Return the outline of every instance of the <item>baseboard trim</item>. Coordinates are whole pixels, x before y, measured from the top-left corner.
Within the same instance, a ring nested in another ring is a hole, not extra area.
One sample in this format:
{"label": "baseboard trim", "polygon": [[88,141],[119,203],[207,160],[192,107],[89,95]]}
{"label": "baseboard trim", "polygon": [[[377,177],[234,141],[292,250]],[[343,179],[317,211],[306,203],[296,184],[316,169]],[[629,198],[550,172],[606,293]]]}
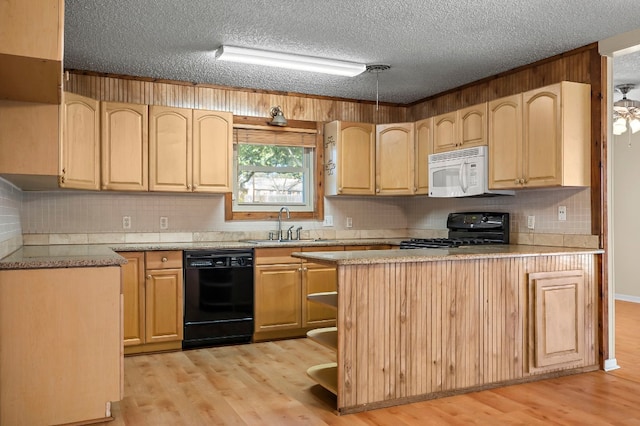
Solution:
{"label": "baseboard trim", "polygon": [[620,367],[617,363],[617,359],[615,358],[611,359],[606,359],[604,362],[604,371],[612,371],[620,368]]}
{"label": "baseboard trim", "polygon": [[619,300],[623,301],[636,303],[640,303],[640,297],[636,296],[625,295],[619,294],[615,294],[614,296],[615,300]]}

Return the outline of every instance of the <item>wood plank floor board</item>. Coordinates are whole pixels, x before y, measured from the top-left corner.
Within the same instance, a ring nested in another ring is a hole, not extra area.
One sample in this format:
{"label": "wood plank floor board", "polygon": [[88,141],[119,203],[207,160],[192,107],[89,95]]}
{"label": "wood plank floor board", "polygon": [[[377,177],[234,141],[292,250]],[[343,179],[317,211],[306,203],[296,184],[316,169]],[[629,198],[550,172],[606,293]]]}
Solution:
{"label": "wood plank floor board", "polygon": [[157,354],[125,357],[124,399],[113,405],[114,422],[102,423],[106,426],[251,425],[375,426],[380,425],[406,426],[423,425],[603,425],[640,425],[640,332],[640,304],[616,302],[617,343],[616,356],[622,368],[608,373],[599,371],[495,389],[348,415],[338,416],[335,412],[336,397],[313,382],[306,374],[307,367],[335,360],[335,352],[307,339],[297,339]]}

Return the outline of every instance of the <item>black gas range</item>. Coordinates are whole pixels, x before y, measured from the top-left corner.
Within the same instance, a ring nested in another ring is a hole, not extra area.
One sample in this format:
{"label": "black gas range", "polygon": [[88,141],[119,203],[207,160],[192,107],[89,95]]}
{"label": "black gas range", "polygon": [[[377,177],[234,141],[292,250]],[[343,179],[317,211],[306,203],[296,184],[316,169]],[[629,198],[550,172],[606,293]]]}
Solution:
{"label": "black gas range", "polygon": [[463,246],[497,244],[509,244],[509,213],[483,212],[463,212],[461,213],[450,213],[447,218],[448,238],[415,238],[401,242],[400,249],[430,248],[453,248]]}

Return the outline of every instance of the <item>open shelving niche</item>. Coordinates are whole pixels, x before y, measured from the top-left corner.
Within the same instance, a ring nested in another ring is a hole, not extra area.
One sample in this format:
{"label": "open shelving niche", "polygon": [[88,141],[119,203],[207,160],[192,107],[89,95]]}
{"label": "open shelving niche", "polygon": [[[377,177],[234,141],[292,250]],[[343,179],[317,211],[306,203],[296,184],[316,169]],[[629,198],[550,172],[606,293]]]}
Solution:
{"label": "open shelving niche", "polygon": [[[337,362],[331,362],[313,366],[307,370],[307,374],[320,385],[337,396]],[[318,343],[335,351],[337,350],[338,335],[337,331],[337,327],[326,327],[311,330],[307,333],[307,337]],[[307,295],[307,300],[329,306],[337,310],[337,292],[320,292]]]}

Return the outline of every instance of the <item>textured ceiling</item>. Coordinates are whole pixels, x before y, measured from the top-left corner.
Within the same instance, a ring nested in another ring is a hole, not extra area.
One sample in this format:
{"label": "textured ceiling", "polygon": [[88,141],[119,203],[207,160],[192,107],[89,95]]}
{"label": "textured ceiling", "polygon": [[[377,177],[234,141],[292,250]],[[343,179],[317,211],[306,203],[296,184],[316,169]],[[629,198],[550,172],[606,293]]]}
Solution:
{"label": "textured ceiling", "polygon": [[[368,72],[352,78],[215,61],[213,51],[222,44],[301,54],[373,64],[389,64],[392,68],[379,74],[379,97],[382,102],[409,103],[461,85],[635,29],[640,25],[640,9],[636,0],[456,0],[286,0],[276,1],[216,0],[65,0],[65,68],[249,88],[302,93],[375,101],[376,75]],[[624,78],[640,83],[635,59],[633,72]],[[613,68],[622,71],[625,59],[621,58]]]}

